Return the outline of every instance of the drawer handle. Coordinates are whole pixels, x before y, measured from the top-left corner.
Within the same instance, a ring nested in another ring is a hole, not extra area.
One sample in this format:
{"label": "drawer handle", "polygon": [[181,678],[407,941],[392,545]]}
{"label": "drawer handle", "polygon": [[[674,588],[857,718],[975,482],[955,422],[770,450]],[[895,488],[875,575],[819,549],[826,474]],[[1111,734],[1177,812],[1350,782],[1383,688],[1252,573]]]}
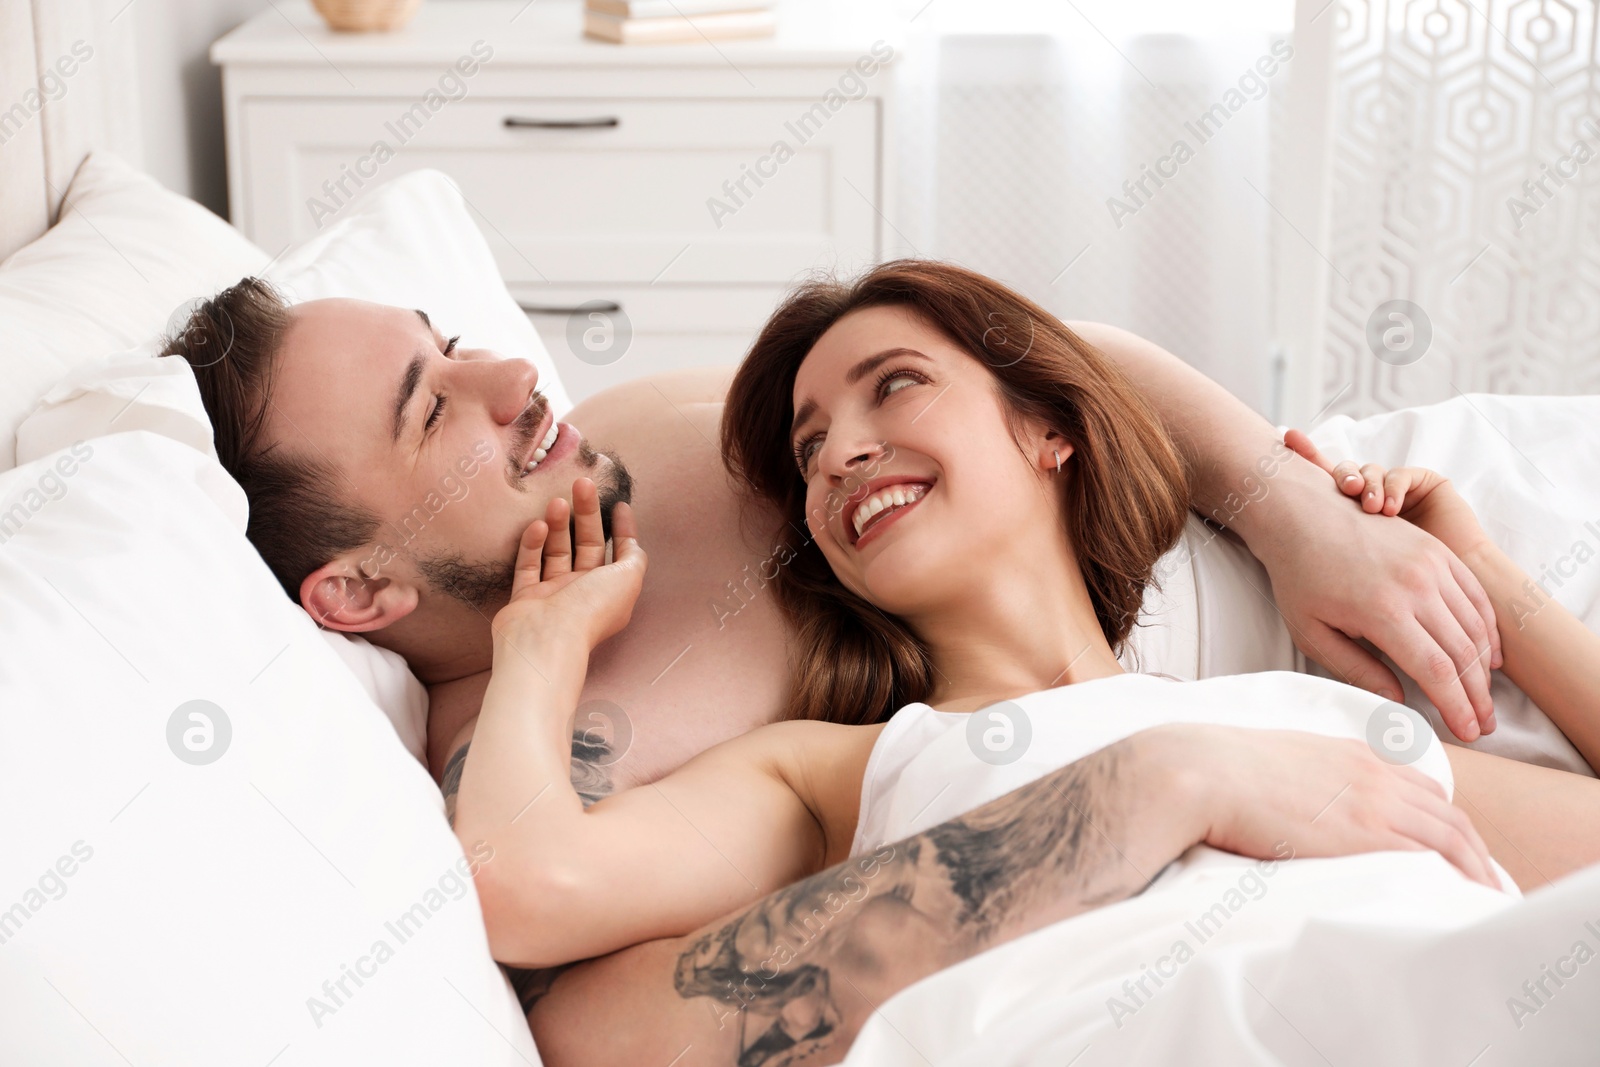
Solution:
{"label": "drawer handle", "polygon": [[621,305],[614,301],[594,301],[579,305],[561,306],[535,305],[518,301],[518,305],[525,313],[556,315],[568,315],[591,312],[609,314],[621,312]]}
{"label": "drawer handle", "polygon": [[573,119],[543,119],[506,116],[503,123],[505,127],[512,128],[557,129],[587,129],[614,128],[620,125],[620,119],[614,116]]}

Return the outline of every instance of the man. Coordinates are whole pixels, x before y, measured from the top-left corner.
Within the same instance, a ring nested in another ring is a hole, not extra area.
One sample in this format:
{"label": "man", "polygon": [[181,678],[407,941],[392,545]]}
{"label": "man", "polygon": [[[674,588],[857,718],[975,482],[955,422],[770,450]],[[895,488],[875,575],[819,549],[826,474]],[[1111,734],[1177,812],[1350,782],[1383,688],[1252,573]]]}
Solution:
{"label": "man", "polygon": [[[787,691],[785,627],[761,578],[780,519],[737,498],[715,445],[727,370],[684,372],[621,385],[583,402],[557,425],[539,393],[533,365],[459,343],[423,312],[341,299],[288,306],[265,284],[247,279],[202,306],[167,351],[192,357],[222,462],[251,497],[250,536],[286,589],[322,626],[363,635],[402,654],[431,692],[427,762],[450,800],[488,678],[492,648],[489,621],[506,597],[520,533],[581,474],[596,480],[606,506],[629,496],[652,555],[649,575],[628,629],[596,650],[582,698],[573,773],[589,798],[652,781],[713,744],[779,717]],[[1283,453],[1272,428],[1227,393],[1156,346],[1112,327],[1080,322],[1073,327],[1126,368],[1173,431],[1194,477],[1196,510],[1225,518],[1268,568],[1280,608],[1303,651],[1353,683],[1399,698],[1399,681],[1355,640],[1368,638],[1418,679],[1452,725],[1492,728],[1487,671],[1496,634],[1486,596],[1443,546],[1409,524],[1371,519],[1339,498],[1322,472],[1295,457],[1265,465]],[[734,950],[709,934],[689,946],[657,943],[519,982],[541,1048],[574,1048],[585,1025],[603,1025],[613,1046],[675,1032],[710,1047],[725,1027],[715,1011],[667,1024],[639,1006],[669,1000],[714,1002]],[[1136,891],[1139,885],[1077,857],[1085,872],[1050,905],[1056,917]],[[900,959],[876,988],[882,996],[951,960],[931,951],[923,961]],[[1121,823],[1131,803],[1107,795],[1096,819]],[[225,359],[200,358],[232,334]],[[783,907],[779,893],[742,914]],[[743,1014],[744,1002],[722,999],[723,1010]]]}

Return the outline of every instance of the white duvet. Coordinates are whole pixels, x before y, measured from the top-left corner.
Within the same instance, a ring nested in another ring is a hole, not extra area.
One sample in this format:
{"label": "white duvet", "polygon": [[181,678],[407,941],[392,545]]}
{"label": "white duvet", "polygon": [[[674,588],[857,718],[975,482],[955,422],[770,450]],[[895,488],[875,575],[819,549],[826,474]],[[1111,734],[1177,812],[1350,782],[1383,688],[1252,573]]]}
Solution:
{"label": "white duvet", "polygon": [[[1251,873],[1231,862],[1211,870],[1212,852],[1139,898],[1052,926],[933,976],[885,1003],[864,1028],[845,1063],[853,1065],[957,1065],[1292,1064],[1386,1067],[1594,1064],[1600,1054],[1600,868],[1592,868],[1519,901],[1462,886],[1442,893],[1441,860],[1426,854],[1387,853],[1337,860],[1298,860],[1240,887]],[[1224,923],[1196,924],[1232,894],[1239,905]]]}
{"label": "white duvet", "polygon": [[[844,1062],[852,1065],[1179,1064],[1457,1065],[1600,1064],[1600,866],[1523,898],[1493,893],[1461,878],[1434,854],[1386,853],[1335,860],[1293,860],[1270,868],[1196,848],[1140,897],[1046,928],[928,978],[880,1006]],[[1596,629],[1600,609],[1600,399],[1473,397],[1362,421],[1332,420],[1312,435],[1337,458],[1428,465],[1450,474],[1499,543],[1555,597]],[[1298,665],[1260,567],[1192,525],[1191,539],[1136,650],[1140,668],[1190,678]],[[951,785],[933,804],[914,760],[872,804],[887,839],[972,807],[996,794],[992,770],[945,776]],[[1589,770],[1544,716],[1502,678],[1494,689],[1500,729],[1488,748],[1553,766]],[[1256,719],[1245,699],[1233,710],[1202,700],[1216,720]],[[1407,703],[1432,714],[1431,706],[1408,684]],[[1032,709],[1036,745],[1042,717]]]}

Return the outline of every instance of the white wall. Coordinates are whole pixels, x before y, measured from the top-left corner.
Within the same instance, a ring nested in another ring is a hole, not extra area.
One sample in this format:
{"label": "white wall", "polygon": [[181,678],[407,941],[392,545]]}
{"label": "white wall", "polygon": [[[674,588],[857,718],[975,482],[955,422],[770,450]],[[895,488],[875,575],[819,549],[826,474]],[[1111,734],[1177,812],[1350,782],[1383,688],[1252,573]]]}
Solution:
{"label": "white wall", "polygon": [[112,5],[123,12],[116,17],[135,20],[140,76],[144,169],[172,190],[191,197],[226,219],[227,193],[220,71],[208,58],[209,47],[218,38],[270,6],[269,0],[133,0]]}
{"label": "white wall", "polygon": [[144,168],[170,189],[191,197],[226,218],[227,200],[220,71],[212,65],[206,53],[214,40],[269,6],[268,0],[135,0],[121,17],[136,20]]}

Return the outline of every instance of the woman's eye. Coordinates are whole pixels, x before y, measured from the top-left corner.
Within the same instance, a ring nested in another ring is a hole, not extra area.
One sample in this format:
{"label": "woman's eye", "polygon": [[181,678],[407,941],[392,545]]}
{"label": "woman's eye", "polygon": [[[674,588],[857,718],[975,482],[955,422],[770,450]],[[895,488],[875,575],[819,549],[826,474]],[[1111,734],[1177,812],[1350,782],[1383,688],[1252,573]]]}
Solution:
{"label": "woman's eye", "polygon": [[444,356],[450,356],[455,350],[460,339],[460,334],[449,338],[443,351]]}
{"label": "woman's eye", "polygon": [[794,455],[796,464],[802,474],[807,471],[815,446],[820,441],[818,437],[814,436],[794,445]]}
{"label": "woman's eye", "polygon": [[878,380],[878,387],[880,399],[909,385],[925,383],[928,379],[919,373],[908,369],[902,368],[884,373]]}

